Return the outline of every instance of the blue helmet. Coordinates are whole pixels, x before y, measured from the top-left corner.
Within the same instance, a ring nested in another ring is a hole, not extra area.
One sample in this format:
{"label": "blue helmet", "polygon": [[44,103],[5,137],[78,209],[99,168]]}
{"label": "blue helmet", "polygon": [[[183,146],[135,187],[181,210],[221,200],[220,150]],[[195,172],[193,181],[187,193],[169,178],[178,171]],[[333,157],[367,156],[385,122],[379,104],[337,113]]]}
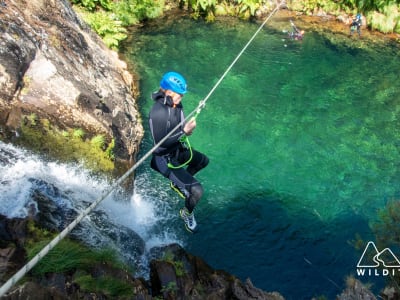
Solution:
{"label": "blue helmet", "polygon": [[178,73],[174,72],[168,72],[163,75],[163,76],[160,83],[160,87],[166,90],[171,90],[176,93],[180,94],[184,94],[187,93],[187,86],[186,81],[183,76]]}
{"label": "blue helmet", "polygon": [[359,12],[356,16],[357,19],[361,19],[361,14]]}

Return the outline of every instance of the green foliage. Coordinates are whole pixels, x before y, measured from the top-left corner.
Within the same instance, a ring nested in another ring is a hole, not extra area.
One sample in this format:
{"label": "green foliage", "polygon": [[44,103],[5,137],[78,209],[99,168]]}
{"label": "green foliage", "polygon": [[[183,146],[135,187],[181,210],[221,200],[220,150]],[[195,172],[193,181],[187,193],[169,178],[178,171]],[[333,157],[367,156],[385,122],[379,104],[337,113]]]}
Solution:
{"label": "green foliage", "polygon": [[[95,278],[89,274],[94,266],[107,264],[112,268],[122,270],[124,265],[115,257],[115,252],[109,249],[98,251],[94,251],[79,243],[68,239],[62,239],[60,243],[45,256],[40,261],[31,271],[34,276],[44,276],[48,273],[55,273],[76,272],[73,280],[80,285],[80,288],[85,291],[95,292],[99,292],[109,296],[128,296],[133,294],[132,286],[127,282],[108,276],[99,276]],[[27,249],[28,255],[28,259],[31,259],[51,241],[48,238],[39,242],[33,243]],[[39,230],[35,227],[34,232],[43,238],[43,234],[38,234]]]}
{"label": "green foliage", "polygon": [[213,8],[217,3],[217,1],[215,0],[198,0],[197,3],[197,7],[201,10],[203,11],[212,10]]}
{"label": "green foliage", "polygon": [[366,13],[367,12],[376,10],[376,11],[380,10],[394,2],[395,1],[389,0],[342,0],[344,1],[340,1],[342,6],[346,6],[350,8],[351,9],[355,9]]}
{"label": "green foliage", "polygon": [[186,272],[185,271],[184,265],[182,261],[175,261],[174,264],[175,271],[177,276],[180,277],[184,276]]}
{"label": "green foliage", "polygon": [[112,297],[127,297],[132,296],[134,292],[132,286],[127,282],[122,281],[114,278],[110,276],[102,276],[95,278],[88,274],[80,272],[74,279],[75,282],[79,284],[81,290],[91,292],[101,293],[107,296]]}
{"label": "green foliage", "polygon": [[105,44],[112,49],[118,49],[120,42],[128,37],[126,27],[131,25],[136,24],[145,19],[158,17],[162,14],[164,6],[164,0],[155,1],[149,0],[124,0],[113,2],[110,0],[72,0],[72,3],[76,4],[74,8],[78,14],[82,17],[97,34],[101,36]]}
{"label": "green foliage", "polygon": [[[127,37],[126,27],[137,24],[143,20],[155,18],[162,15],[165,4],[165,0],[122,0],[113,2],[112,0],[70,0],[76,5],[75,8],[85,21],[100,35],[107,46],[112,49],[118,49],[120,42]],[[300,11],[309,14],[313,14],[317,8],[334,15],[339,15],[343,10],[347,13],[352,13],[363,12],[367,17],[367,23],[371,28],[385,33],[394,32],[400,32],[399,1],[387,0],[346,0],[342,1],[328,0],[310,0],[296,1],[292,0],[287,2],[288,7],[293,10]],[[228,15],[233,16],[237,16],[243,19],[248,19],[256,14],[257,9],[262,5],[266,5],[264,0],[175,0],[181,8],[186,6],[191,12],[191,16],[195,19],[202,17],[208,22],[213,22],[217,16]]]}
{"label": "green foliage", "polygon": [[[50,272],[65,272],[73,270],[76,268],[88,268],[93,261],[91,257],[92,253],[91,251],[70,240],[63,240],[52,250],[43,258],[40,261],[37,265],[31,272],[36,276],[42,276]],[[45,240],[37,243],[28,250],[28,258],[31,259],[41,250],[48,244],[49,240]]]}
{"label": "green foliage", "polygon": [[36,114],[33,113],[29,115],[28,114],[27,119],[30,123],[30,125],[34,126],[37,125],[38,118]]}
{"label": "green foliage", "polygon": [[109,48],[113,49],[117,49],[119,45],[120,41],[124,40],[127,36],[127,31],[120,20],[117,19],[114,13],[101,10],[91,13],[78,8],[75,9],[80,15],[99,36],[101,36],[104,42]]}
{"label": "green foliage", "polygon": [[239,7],[238,5],[239,12],[239,16],[245,19],[247,19],[251,16],[254,16],[256,11],[256,9],[258,9],[260,5],[260,1],[256,0],[237,0]]}
{"label": "green foliage", "polygon": [[221,16],[228,15],[229,7],[227,5],[221,4],[217,4],[215,7],[215,15],[217,16]]}
{"label": "green foliage", "polygon": [[174,255],[170,252],[166,252],[164,255],[163,260],[172,264],[173,265],[175,270],[176,276],[180,277],[184,276],[186,272],[185,271],[184,263],[181,261],[177,261],[174,259]]}
{"label": "green foliage", "polygon": [[257,10],[265,1],[259,0],[194,0],[181,0],[180,2],[182,7],[186,5],[188,9],[192,11],[191,16],[196,19],[202,16],[206,21],[211,22],[215,20],[215,16],[224,16],[222,15],[238,16],[243,19],[247,19],[255,15]]}
{"label": "green foliage", "polygon": [[54,238],[55,234],[45,229],[40,228],[36,226],[36,224],[33,220],[29,220],[27,224],[27,230],[29,238],[26,241],[26,245],[24,246],[28,248],[28,249],[33,247],[36,243],[44,240],[49,241],[53,238]]}
{"label": "green foliage", "polygon": [[51,130],[51,124],[49,120],[47,119],[40,119],[41,125],[45,130]]}
{"label": "green foliage", "polygon": [[102,135],[98,135],[94,137],[90,141],[93,147],[93,151],[95,152],[98,150],[104,150],[104,157],[107,159],[114,160],[115,158],[114,151],[115,145],[115,141],[113,138],[110,143],[106,146],[106,141],[104,136]]}
{"label": "green foliage", "polygon": [[385,6],[389,5],[389,4],[394,1],[388,0],[359,0],[357,1],[357,5],[356,7],[362,11],[369,11],[378,10],[376,11],[382,10]]}
{"label": "green foliage", "polygon": [[107,147],[105,151],[106,157],[110,159],[110,160],[114,160],[115,158],[114,150],[115,146],[115,141],[113,138],[112,140]]}
{"label": "green foliage", "polygon": [[103,148],[105,145],[105,139],[103,135],[96,135],[96,136],[92,138],[90,142],[91,142],[92,145],[96,148],[103,149]]}
{"label": "green foliage", "polygon": [[171,294],[172,295],[170,296],[175,295],[175,294],[178,289],[177,290],[177,286],[176,282],[172,281],[170,282],[160,290],[162,291],[160,292],[167,293]]}
{"label": "green foliage", "polygon": [[115,3],[113,10],[117,17],[122,23],[123,26],[128,26],[136,24],[145,19],[152,19],[162,15],[164,6],[164,0],[157,1],[149,0],[123,0]]}
{"label": "green foliage", "polygon": [[338,12],[343,6],[344,5],[340,6],[342,2],[338,3],[337,1],[329,0],[307,0],[303,1],[292,1],[289,6],[290,9],[304,12],[308,14],[312,14],[316,9],[321,9],[327,12],[333,13],[334,14]]}
{"label": "green foliage", "polygon": [[79,128],[75,129],[73,132],[73,136],[74,138],[83,139],[85,135],[85,131],[84,133],[83,129]]}
{"label": "green foliage", "polygon": [[386,33],[390,33],[396,31],[398,32],[399,28],[400,19],[399,6],[396,4],[390,4],[390,5],[383,7],[380,12],[378,11],[374,11],[367,14],[367,23],[372,27],[370,28],[378,30],[381,32]]}
{"label": "green foliage", "polygon": [[[59,242],[55,248],[50,251],[47,255],[42,258],[32,271],[34,275],[42,276],[50,272],[65,272],[72,271],[76,269],[82,269],[88,271],[97,263],[102,263],[106,262],[116,268],[121,269],[123,264],[116,258],[114,251],[109,249],[98,251],[91,250],[79,243],[69,239],[64,239]],[[42,233],[40,236],[42,238],[46,237],[48,238],[38,242],[32,243],[27,249],[28,259],[31,259],[45,247],[49,242],[49,236]],[[37,232],[40,229],[36,229]]]}
{"label": "green foliage", "polygon": [[323,10],[329,12],[334,15],[339,15],[341,11],[341,9],[340,4],[334,1],[326,1],[322,7]]}
{"label": "green foliage", "polygon": [[400,33],[400,4],[396,4],[392,3],[384,7],[382,11],[386,16],[388,20],[387,21],[392,27],[390,32],[395,32]]}
{"label": "green foliage", "polygon": [[191,16],[192,18],[196,19],[200,17],[204,17],[204,18],[207,22],[211,22],[215,20],[215,13],[214,13],[216,5],[218,4],[218,0],[183,0],[182,2],[181,0],[182,7],[185,3],[186,4],[189,10],[192,11]]}
{"label": "green foliage", "polygon": [[341,2],[343,7],[350,7],[348,8],[353,9],[357,7],[357,1],[359,0],[344,0],[342,1]]}
{"label": "green foliage", "polygon": [[94,8],[100,7],[106,10],[111,10],[112,8],[112,0],[71,0],[72,3],[83,7],[87,10],[89,11],[93,11],[96,9]]}
{"label": "green foliage", "polygon": [[[27,115],[21,127],[20,135],[16,141],[16,144],[27,148],[53,159],[61,160],[65,162],[76,162],[83,163],[88,168],[96,172],[109,172],[114,170],[114,154],[113,154],[115,143],[113,139],[107,146],[105,138],[95,137],[91,140],[85,140],[85,133],[82,128],[58,131],[57,128],[48,121],[42,120],[33,124],[29,120]],[[36,116],[34,119],[37,120]],[[30,118],[32,119],[32,114]]]}
{"label": "green foliage", "polygon": [[131,1],[127,0],[125,1],[119,1],[115,3],[114,10],[113,10],[116,15],[121,22],[122,26],[126,26],[138,24],[140,20],[136,14],[134,13],[135,9],[135,3],[131,3]]}
{"label": "green foliage", "polygon": [[400,33],[400,1],[386,0],[381,0],[377,1],[373,0],[346,0],[342,1],[326,0],[313,0],[295,1],[293,0],[288,2],[288,7],[293,10],[304,12],[311,15],[316,9],[321,9],[328,13],[335,15],[339,15],[343,11],[349,14],[363,13],[366,17],[367,24],[371,29],[386,33],[391,33],[393,32]]}
{"label": "green foliage", "polygon": [[23,81],[21,93],[22,95],[26,95],[28,93],[30,84],[31,84],[32,78],[28,76],[24,75],[26,76],[24,76],[22,81]]}

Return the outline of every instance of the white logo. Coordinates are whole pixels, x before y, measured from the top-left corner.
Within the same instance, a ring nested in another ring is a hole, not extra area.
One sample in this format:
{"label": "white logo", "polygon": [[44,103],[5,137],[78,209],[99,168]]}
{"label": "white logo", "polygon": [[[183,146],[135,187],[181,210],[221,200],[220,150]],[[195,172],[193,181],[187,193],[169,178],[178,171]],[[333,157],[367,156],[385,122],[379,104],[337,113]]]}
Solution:
{"label": "white logo", "polygon": [[[400,261],[389,248],[386,248],[381,251],[378,250],[374,242],[369,241],[360,259],[357,264],[357,273],[359,276],[370,275],[381,276],[394,275],[395,271],[400,271]],[[380,267],[381,272],[376,268]]]}

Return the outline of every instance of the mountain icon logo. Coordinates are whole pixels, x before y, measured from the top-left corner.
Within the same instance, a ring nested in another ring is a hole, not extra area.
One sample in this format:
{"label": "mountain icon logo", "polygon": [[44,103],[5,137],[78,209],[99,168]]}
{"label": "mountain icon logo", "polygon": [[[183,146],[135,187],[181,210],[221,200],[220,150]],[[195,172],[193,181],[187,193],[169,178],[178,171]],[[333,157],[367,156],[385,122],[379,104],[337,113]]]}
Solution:
{"label": "mountain icon logo", "polygon": [[378,250],[374,242],[369,241],[357,265],[358,268],[375,268],[380,266],[386,268],[400,268],[400,261],[389,248],[386,248],[381,251]]}

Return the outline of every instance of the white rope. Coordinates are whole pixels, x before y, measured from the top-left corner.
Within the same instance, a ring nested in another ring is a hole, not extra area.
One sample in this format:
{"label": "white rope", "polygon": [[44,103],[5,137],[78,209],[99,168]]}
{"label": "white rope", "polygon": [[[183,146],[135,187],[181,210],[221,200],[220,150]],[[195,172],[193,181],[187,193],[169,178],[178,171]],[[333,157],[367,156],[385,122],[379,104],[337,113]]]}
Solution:
{"label": "white rope", "polygon": [[66,236],[70,233],[79,222],[85,217],[102,201],[111,194],[112,191],[117,187],[135,170],[162,144],[191,117],[195,114],[198,115],[205,106],[207,101],[232,68],[263,27],[276,12],[280,8],[281,4],[277,4],[276,8],[268,16],[234,60],[207,95],[190,114],[161,140],[155,145],[140,159],[122,176],[114,183],[108,191],[104,191],[101,197],[100,197],[91,204],[71,223],[47,245],[5,283],[0,287],[0,297],[2,296],[17,282],[27,273],[52,249]]}

